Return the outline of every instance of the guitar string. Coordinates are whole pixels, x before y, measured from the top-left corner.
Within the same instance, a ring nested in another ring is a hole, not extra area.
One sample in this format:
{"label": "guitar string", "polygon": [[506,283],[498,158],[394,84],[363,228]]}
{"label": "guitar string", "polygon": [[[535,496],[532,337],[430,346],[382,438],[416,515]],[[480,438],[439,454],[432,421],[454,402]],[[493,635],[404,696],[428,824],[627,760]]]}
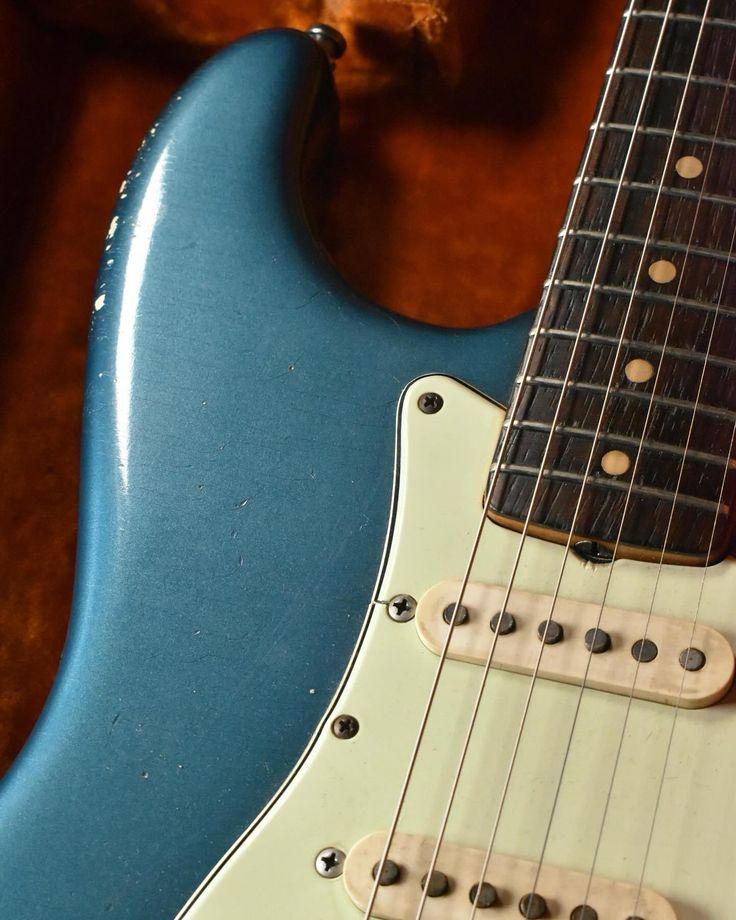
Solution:
{"label": "guitar string", "polygon": [[[645,626],[643,639],[647,639],[655,602],[663,570],[665,554],[695,423],[723,299],[736,240],[736,227],[735,223],[713,317],[702,369],[691,416],[687,437],[671,507]],[[594,875],[624,744],[641,664],[641,657],[636,663],[632,686],[628,698],[620,737],[613,765],[611,779],[605,799],[600,828],[594,851],[584,902],[586,906]],[[653,395],[656,390],[658,376],[664,360],[667,343],[674,320],[675,307],[679,298],[685,266],[689,255],[718,137],[730,87],[726,85],[719,110],[715,130],[704,171],[694,217],[683,262],[683,270],[680,276],[660,361],[653,388]],[[699,617],[707,570],[710,560],[729,468],[729,460],[733,447],[733,431],[724,469],[702,578],[692,623],[688,648],[691,647]],[[689,672],[684,667],[675,708],[674,720],[680,707],[685,680]],[[635,468],[638,463],[645,438],[650,416],[648,411],[638,448]],[[636,914],[646,866],[646,856],[640,879],[636,903],[632,914]],[[728,79],[731,80],[736,62],[736,50],[731,59]],[[670,741],[665,758],[664,773],[669,756]],[[652,829],[656,819],[657,803],[652,820]],[[605,588],[607,593],[610,577]],[[619,529],[617,544],[621,534]]]}
{"label": "guitar string", "polygon": [[[649,833],[633,913],[635,914],[638,907],[649,853],[674,736],[674,730],[681,704],[686,679],[689,673],[684,667],[674,708],[673,719],[667,745]],[[607,815],[626,734],[635,684],[628,699],[626,713],[614,763],[611,780],[605,802],[604,813],[594,854],[586,895],[586,905],[602,839]],[[691,624],[688,648],[691,648],[699,620],[705,583],[720,514],[718,509],[715,514],[694,614]],[[660,580],[664,556],[664,549],[658,565],[658,571],[648,615],[644,638],[646,638]],[[727,461],[721,482],[717,505],[721,507],[730,464]],[[716,311],[716,318],[722,301],[722,297],[731,261],[726,266]],[[729,251],[729,261],[733,256],[736,228],[735,224]],[[729,449],[729,458],[733,451],[736,425],[733,425]],[[665,548],[674,513],[676,497],[670,515],[665,542]],[[638,662],[634,680],[636,682],[640,662]],[[710,334],[712,341],[716,319]],[[688,438],[692,434],[693,418]],[[701,380],[705,371],[705,364]]]}
{"label": "guitar string", "polygon": [[[443,670],[459,611],[475,560],[489,511],[494,487],[501,468],[500,463],[492,470],[478,526],[472,543],[469,557],[450,620],[446,637],[440,653],[401,787],[382,852],[376,867],[375,877],[362,920],[369,920],[377,897],[380,881],[403,809],[412,775],[415,767]],[[612,74],[605,84],[592,127],[582,166],[585,173],[600,129],[603,113],[613,81]],[[550,271],[550,280],[555,280],[559,268],[573,213],[582,189],[580,184],[574,191],[563,230],[561,234]],[[517,384],[508,415],[508,426],[502,436],[497,451],[497,456],[502,457],[511,434],[524,387]],[[636,0],[631,0],[624,14],[625,21],[621,30],[614,54],[613,69],[617,66],[620,54],[631,23],[631,12],[636,8]],[[539,335],[538,325],[528,343],[520,374],[522,380],[526,377]],[[553,288],[551,283],[544,294],[538,310],[540,317],[547,308]],[[525,537],[523,533],[519,541],[521,546]]]}
{"label": "guitar string", "polygon": [[[589,293],[586,300],[566,375],[563,384],[532,496],[501,608],[498,614],[499,618],[505,616],[539,489],[572,372],[586,319],[594,298],[595,286],[607,251],[606,245],[610,237],[617,206],[623,187],[624,177],[637,140],[637,132],[647,105],[654,72],[669,19],[672,4],[670,0],[661,28],[632,132],[621,175],[594,270]],[[435,869],[440,849],[459,784],[485,690],[493,657],[500,634],[500,629],[495,632],[489,650],[468,724],[455,773],[427,872],[429,878]],[[539,667],[538,659],[526,704],[519,735],[523,733],[531,695]],[[428,885],[422,891],[414,920],[420,920],[428,895]],[[509,785],[515,759],[515,753],[510,763],[502,797],[501,809]],[[594,441],[586,475],[589,471],[595,451]],[[618,56],[618,52],[610,71],[615,72]],[[544,631],[545,638],[551,619],[551,612]],[[501,466],[502,454],[498,454],[497,468]],[[572,541],[572,528],[566,551]],[[634,3],[626,14],[629,19]],[[580,174],[585,175],[588,163]],[[613,382],[613,376],[609,384],[609,391]],[[544,318],[540,310],[540,321]],[[576,188],[582,188],[582,182]],[[480,885],[475,903],[480,892]]]}
{"label": "guitar string", "polygon": [[[647,841],[634,909],[634,915],[638,908],[655,830],[657,816],[663,793],[667,770],[673,745],[675,730],[677,725],[686,678],[689,672],[683,668],[676,704],[674,709],[666,751],[658,786],[654,810]],[[696,608],[696,614],[692,624],[688,647],[691,648],[701,609],[710,559],[714,543],[719,514],[715,514],[705,566],[701,580]],[[718,504],[722,505],[729,467],[727,463],[721,485]],[[733,456],[736,433],[736,421],[732,429],[728,458]],[[724,274],[724,282],[721,293],[721,298],[725,287],[726,277],[731,266],[729,259]],[[736,228],[735,226],[729,256],[733,257]],[[719,307],[721,301],[719,296]]]}
{"label": "guitar string", "polygon": [[[616,375],[619,358],[648,250],[666,177],[669,170],[680,121],[701,39],[709,4],[707,3],[704,12],[666,156],[664,169],[658,189],[631,293],[625,314],[621,334],[612,363],[612,374],[605,394],[593,440],[593,449],[589,457],[563,558],[562,566],[558,577],[543,634],[545,638],[554,612],[583,495],[590,471],[593,456],[605,415],[612,382]],[[481,885],[486,876],[510,782],[513,768],[521,743],[524,726],[544,650],[544,642],[541,642],[519,732],[517,736],[502,796],[479,878],[477,892],[470,915],[471,920],[475,917]],[[573,716],[571,729],[563,759],[559,782],[553,801],[550,819],[544,839],[535,877],[532,893],[536,892],[568,758],[593,657],[592,647],[589,653]],[[612,558],[616,558],[619,546],[630,495],[636,475],[636,464],[632,473]],[[614,568],[611,564],[595,627],[596,631],[600,629],[602,617]],[[702,187],[687,247],[689,251],[703,193]],[[661,356],[660,363],[665,359],[666,343]],[[643,444],[646,421],[640,448]],[[711,153],[715,143],[715,137],[711,145]],[[636,674],[640,664],[638,660]]]}
{"label": "guitar string", "polygon": [[[616,375],[619,356],[639,284],[667,175],[669,171],[678,130],[710,5],[711,0],[707,0],[704,10],[666,156],[663,170],[625,315],[621,334],[613,360],[611,377],[605,395],[593,441],[593,447],[584,476],[562,562],[544,631],[545,638],[555,608],[583,495],[590,471],[591,463],[606,411],[612,383]],[[541,642],[519,730],[514,747],[501,800],[486,851],[469,920],[474,920],[482,883],[486,877],[513,769],[521,742],[532,694],[544,651],[544,642]],[[592,647],[589,653],[573,716],[569,737],[563,757],[560,775],[537,867],[532,893],[536,892],[567,763],[593,656]],[[643,444],[656,386],[656,377],[634,468],[629,484],[612,558],[616,558]],[[709,159],[704,175],[683,263],[683,271],[690,249],[712,154],[714,149],[724,103],[722,102],[715,135],[712,140]],[[614,567],[612,563],[609,570],[595,628],[599,630]],[[665,341],[660,358],[661,368],[666,352],[666,347],[682,280],[681,272]],[[640,664],[638,659],[631,694],[632,699]]]}

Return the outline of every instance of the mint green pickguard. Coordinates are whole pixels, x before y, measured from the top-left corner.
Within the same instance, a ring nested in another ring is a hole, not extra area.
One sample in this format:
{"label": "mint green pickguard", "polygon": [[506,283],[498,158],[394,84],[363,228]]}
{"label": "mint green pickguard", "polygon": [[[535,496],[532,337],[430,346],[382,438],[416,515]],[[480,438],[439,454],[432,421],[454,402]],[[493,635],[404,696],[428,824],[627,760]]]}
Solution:
{"label": "mint green pickguard", "polygon": [[[243,836],[180,915],[187,920],[233,920],[248,917],[311,920],[358,920],[363,915],[348,899],[341,880],[319,878],[313,866],[316,853],[328,844],[348,851],[362,836],[388,828],[437,660],[419,641],[413,622],[398,624],[387,617],[384,603],[397,592],[418,596],[438,581],[462,576],[481,511],[481,493],[504,411],[451,378],[435,377],[412,383],[402,403],[395,520],[386,549],[386,565],[353,660],[330,711],[297,769],[265,812]],[[733,689],[724,701],[706,710],[687,711],[634,699],[613,784],[595,874],[635,884],[639,882],[672,725],[676,721],[643,884],[669,898],[680,920],[731,920],[736,845],[736,733]],[[587,689],[583,695],[544,861],[590,872],[627,709],[627,698]],[[496,843],[497,851],[534,860],[540,857],[579,693],[576,687],[539,680],[536,684]],[[485,849],[529,688],[528,676],[492,671],[447,832],[449,841]],[[444,671],[399,827],[410,833],[436,835],[481,672],[479,667],[449,660]],[[652,611],[660,615],[692,619],[703,586],[700,618],[736,644],[732,599],[736,594],[736,566],[729,560],[707,569],[663,567]],[[630,609],[649,610],[657,566],[621,560],[615,564],[606,604]],[[519,535],[487,523],[472,577],[476,582],[505,583],[518,545]],[[523,589],[552,593],[564,554],[564,548],[529,538],[524,545],[516,584]],[[561,595],[601,603],[609,570],[568,558]],[[354,740],[338,741],[329,730],[332,714],[355,714],[362,727]],[[423,415],[416,407],[417,396],[428,389],[442,393],[446,404],[438,415]],[[426,919],[443,917],[440,902],[427,902]]]}

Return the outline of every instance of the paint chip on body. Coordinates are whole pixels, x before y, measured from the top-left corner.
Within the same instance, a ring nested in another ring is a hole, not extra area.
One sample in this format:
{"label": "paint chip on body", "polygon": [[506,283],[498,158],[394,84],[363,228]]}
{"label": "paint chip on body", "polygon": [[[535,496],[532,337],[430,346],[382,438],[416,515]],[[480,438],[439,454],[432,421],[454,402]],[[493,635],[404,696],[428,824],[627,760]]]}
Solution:
{"label": "paint chip on body", "polygon": [[94,308],[96,312],[102,309],[105,303],[106,294],[102,293],[95,299],[94,304]]}
{"label": "paint chip on body", "polygon": [[118,223],[118,217],[116,214],[112,219],[107,235],[107,239],[112,239],[117,231]]}

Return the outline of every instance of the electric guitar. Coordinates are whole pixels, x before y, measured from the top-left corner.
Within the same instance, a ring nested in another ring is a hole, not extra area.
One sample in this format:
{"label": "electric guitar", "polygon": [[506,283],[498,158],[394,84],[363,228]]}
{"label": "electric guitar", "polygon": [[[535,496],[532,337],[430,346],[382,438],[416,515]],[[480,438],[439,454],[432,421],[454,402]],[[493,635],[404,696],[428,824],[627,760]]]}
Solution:
{"label": "electric guitar", "polygon": [[342,51],[339,35],[326,28],[259,33],[229,48],[197,72],[151,129],[122,188],[105,246],[92,318],[84,427],[83,493],[74,616],[60,674],[41,720],[0,790],[0,916],[9,920],[178,917],[182,920],[515,917],[581,920],[731,920],[736,862],[733,503],[736,418],[735,0],[631,0],[626,9],[537,314],[490,329],[460,333],[404,322],[361,300],[336,276],[310,231],[300,189],[304,162],[335,116],[331,63]]}

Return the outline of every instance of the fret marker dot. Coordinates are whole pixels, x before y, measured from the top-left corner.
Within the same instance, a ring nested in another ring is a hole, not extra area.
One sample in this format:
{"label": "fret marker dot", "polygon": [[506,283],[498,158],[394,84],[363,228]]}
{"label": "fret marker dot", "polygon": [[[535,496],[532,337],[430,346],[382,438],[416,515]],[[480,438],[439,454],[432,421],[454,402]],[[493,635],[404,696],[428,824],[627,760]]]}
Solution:
{"label": "fret marker dot", "polygon": [[625,376],[633,383],[644,383],[651,379],[654,374],[654,367],[649,361],[642,359],[634,359],[628,362],[624,370]]}
{"label": "fret marker dot", "polygon": [[659,260],[652,263],[648,269],[648,273],[651,279],[657,283],[664,284],[671,282],[676,277],[677,271],[676,267],[672,262],[665,260]]}
{"label": "fret marker dot", "polygon": [[703,162],[696,157],[692,156],[685,156],[677,160],[675,167],[677,174],[683,178],[689,179],[698,177],[703,172]]}
{"label": "fret marker dot", "polygon": [[612,476],[622,475],[630,468],[630,459],[624,452],[616,450],[612,450],[603,455],[601,462],[602,469],[608,474]]}

